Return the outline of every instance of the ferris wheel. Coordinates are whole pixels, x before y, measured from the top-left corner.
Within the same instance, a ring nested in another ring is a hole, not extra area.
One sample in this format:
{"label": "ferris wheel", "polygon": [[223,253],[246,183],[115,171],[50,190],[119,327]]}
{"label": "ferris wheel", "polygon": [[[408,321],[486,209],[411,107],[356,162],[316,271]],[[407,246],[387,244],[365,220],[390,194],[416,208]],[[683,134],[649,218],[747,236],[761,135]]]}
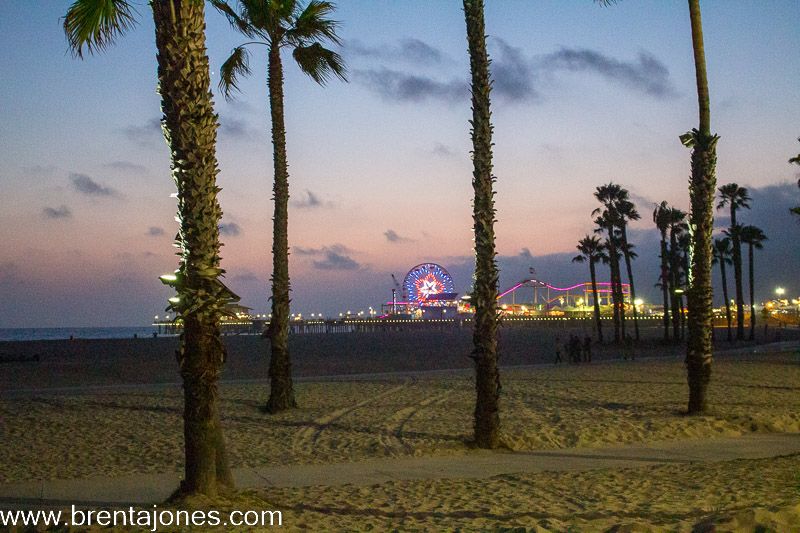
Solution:
{"label": "ferris wheel", "polygon": [[424,301],[433,295],[441,293],[451,293],[455,292],[454,283],[449,273],[440,265],[433,263],[423,263],[412,268],[405,277],[403,283],[403,290],[408,301],[418,303]]}

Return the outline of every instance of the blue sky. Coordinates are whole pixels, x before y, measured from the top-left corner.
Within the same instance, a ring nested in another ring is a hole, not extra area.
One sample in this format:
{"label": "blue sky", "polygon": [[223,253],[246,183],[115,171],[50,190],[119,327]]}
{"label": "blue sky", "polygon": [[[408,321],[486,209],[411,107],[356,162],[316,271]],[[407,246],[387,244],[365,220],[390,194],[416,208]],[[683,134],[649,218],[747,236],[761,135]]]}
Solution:
{"label": "blue sky", "polygon": [[[155,49],[148,5],[138,2],[139,26],[104,53],[78,60],[69,55],[59,21],[70,5],[68,1],[24,2],[0,2],[1,88],[0,127],[0,243],[4,252],[0,259],[0,327],[36,325],[137,325],[162,311],[169,293],[155,278],[175,268],[173,186],[168,171],[168,152],[158,130],[159,100],[155,90]],[[286,60],[286,115],[291,191],[290,233],[294,311],[331,313],[377,305],[390,294],[391,278],[424,261],[436,261],[453,270],[458,290],[468,287],[471,243],[468,72],[463,16],[458,1],[350,0],[337,3],[350,82],[316,86]],[[494,73],[495,173],[497,177],[497,245],[505,285],[525,275],[527,262],[548,272],[551,281],[578,282],[586,275],[567,261],[576,241],[590,230],[593,187],[612,180],[630,188],[644,217],[636,227],[642,253],[652,246],[651,204],[664,200],[686,209],[689,154],[677,137],[698,123],[688,13],[685,2],[625,1],[603,8],[590,1],[489,1],[485,18]],[[748,185],[765,204],[744,215],[747,222],[775,228],[764,254],[764,297],[776,282],[800,294],[796,271],[800,256],[792,240],[799,230],[785,209],[798,197],[796,172],[786,160],[798,151],[800,106],[795,73],[800,72],[800,5],[795,1],[750,2],[702,1],[714,131],[720,133],[718,179]],[[225,244],[222,253],[229,284],[260,312],[267,308],[271,222],[271,156],[266,103],[265,58],[258,48],[253,49],[253,73],[233,103],[214,94],[221,124],[218,149]],[[232,48],[243,41],[219,14],[208,10],[208,47],[214,76]],[[651,257],[642,257],[638,270],[642,288],[652,286]]]}

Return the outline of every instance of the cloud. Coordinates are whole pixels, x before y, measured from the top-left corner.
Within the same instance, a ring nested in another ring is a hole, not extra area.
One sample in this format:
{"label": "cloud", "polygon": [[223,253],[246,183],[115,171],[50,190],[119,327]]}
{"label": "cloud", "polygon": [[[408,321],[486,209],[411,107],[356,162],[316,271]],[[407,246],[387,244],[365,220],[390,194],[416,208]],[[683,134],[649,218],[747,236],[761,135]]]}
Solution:
{"label": "cloud", "polygon": [[219,223],[219,233],[222,235],[233,237],[239,236],[242,232],[241,227],[237,223],[231,222],[226,223]]}
{"label": "cloud", "polygon": [[[588,72],[656,98],[665,99],[674,97],[678,94],[670,79],[669,70],[661,60],[646,52],[641,52],[634,61],[623,61],[591,49],[562,48],[535,61],[525,57],[522,48],[512,46],[502,39],[494,37],[491,41],[492,51],[491,77],[493,81],[493,94],[506,102],[517,103],[540,100],[542,96],[535,85],[539,72]],[[469,95],[469,85],[466,79],[452,78],[444,81],[427,75],[380,66],[375,68],[353,70],[353,80],[386,100],[396,102],[419,102],[434,100],[449,102],[465,100]],[[348,49],[353,56],[371,57],[395,63],[400,59],[408,59],[416,66],[441,63],[444,57],[438,50],[419,40],[409,39],[398,45],[366,46],[357,41],[348,43]]]}
{"label": "cloud", "polygon": [[163,228],[159,227],[152,226],[148,228],[147,235],[155,237],[164,235],[165,234],[165,230]]}
{"label": "cloud", "polygon": [[565,70],[573,72],[587,72],[594,73],[610,81],[621,83],[633,89],[651,96],[664,99],[674,97],[677,93],[670,80],[668,68],[657,58],[646,52],[641,52],[636,61],[622,61],[608,56],[594,50],[582,49],[561,48],[559,51],[546,55],[542,64],[543,68],[551,70]]}
{"label": "cloud", "polygon": [[406,102],[422,102],[430,100],[438,100],[446,102],[465,100],[469,94],[469,89],[466,82],[455,79],[448,81],[440,81],[427,76],[407,73],[382,67],[377,69],[353,70],[353,79],[384,99],[389,101]]}
{"label": "cloud", "polygon": [[360,264],[350,257],[344,254],[328,249],[324,253],[324,260],[314,260],[312,264],[316,268],[320,270],[332,270],[347,271],[358,270],[361,266]]}
{"label": "cloud", "polygon": [[235,275],[230,278],[234,281],[241,282],[258,282],[259,280],[257,275],[249,271],[245,271]]}
{"label": "cloud", "polygon": [[311,191],[307,189],[305,191],[305,197],[292,202],[295,207],[304,209],[325,208],[333,207],[333,203],[328,201],[324,201]]}
{"label": "cloud", "polygon": [[127,139],[143,147],[152,147],[162,135],[161,122],[160,118],[152,118],[142,125],[133,125],[122,128],[120,131]]}
{"label": "cloud", "polygon": [[319,257],[319,259],[314,259],[312,262],[313,267],[319,270],[328,270],[349,271],[358,270],[363,267],[349,255],[353,252],[341,244],[334,244],[330,246],[324,246],[320,248],[315,248],[293,247],[292,250],[298,255],[304,256]]}
{"label": "cloud", "polygon": [[354,57],[362,57],[393,61],[399,60],[419,65],[437,65],[445,62],[446,57],[440,50],[416,38],[406,38],[400,40],[398,45],[384,45],[368,46],[357,40],[352,40],[345,43],[344,51],[348,55]]}
{"label": "cloud", "polygon": [[413,240],[408,238],[401,236],[392,229],[388,229],[383,233],[389,243],[397,243],[410,242]]}
{"label": "cloud", "polygon": [[117,196],[118,194],[113,188],[102,185],[91,178],[88,175],[75,173],[71,173],[69,177],[75,190],[88,196],[105,197]]}
{"label": "cloud", "polygon": [[52,219],[62,219],[71,218],[72,214],[71,210],[65,205],[62,205],[56,208],[52,207],[44,207],[42,213],[45,218]]}
{"label": "cloud", "polygon": [[145,166],[135,163],[127,161],[118,160],[102,165],[105,167],[127,172],[140,173],[144,173],[148,170]]}
{"label": "cloud", "polygon": [[531,62],[524,58],[521,48],[513,47],[500,38],[494,38],[493,41],[496,45],[498,52],[493,59],[491,67],[491,73],[493,81],[492,92],[496,95],[509,101],[518,102],[536,99],[539,95],[533,86],[534,72]]}
{"label": "cloud", "polygon": [[440,142],[436,142],[433,146],[430,151],[434,155],[445,157],[450,157],[456,154],[455,153],[454,150],[448,146]]}
{"label": "cloud", "polygon": [[261,132],[250,126],[246,121],[234,118],[220,118],[219,130],[220,134],[224,136],[239,140],[244,139],[251,138],[260,134]]}

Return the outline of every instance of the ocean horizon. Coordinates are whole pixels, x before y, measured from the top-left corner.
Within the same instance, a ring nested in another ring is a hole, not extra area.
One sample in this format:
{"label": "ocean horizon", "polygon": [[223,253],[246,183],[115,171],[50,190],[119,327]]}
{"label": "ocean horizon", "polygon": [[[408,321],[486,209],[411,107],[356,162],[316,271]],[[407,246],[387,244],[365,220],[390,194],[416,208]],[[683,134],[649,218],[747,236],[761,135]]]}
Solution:
{"label": "ocean horizon", "polygon": [[[135,326],[131,327],[61,327],[39,328],[0,328],[0,341],[25,341],[48,340],[63,340],[72,338],[77,339],[109,339],[141,337],[152,337],[157,332],[157,328],[153,326]],[[166,336],[163,332],[160,336]]]}

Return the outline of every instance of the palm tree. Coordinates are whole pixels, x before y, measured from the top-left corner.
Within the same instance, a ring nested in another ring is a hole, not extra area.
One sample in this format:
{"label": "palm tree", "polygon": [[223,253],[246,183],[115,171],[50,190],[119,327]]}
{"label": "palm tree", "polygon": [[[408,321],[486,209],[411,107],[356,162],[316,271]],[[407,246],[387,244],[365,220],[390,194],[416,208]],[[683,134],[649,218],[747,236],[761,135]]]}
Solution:
{"label": "palm tree", "polygon": [[[719,188],[719,201],[717,205],[717,209],[721,209],[727,206],[730,208],[730,228],[737,226],[737,211],[742,208],[750,209],[750,203],[751,199],[746,188],[742,187],[735,183],[730,183]],[[742,265],[741,244],[739,234],[735,232],[732,235],[732,257],[734,269],[736,301],[737,311],[737,340],[743,340],[744,336],[743,284]]]}
{"label": "palm tree", "polygon": [[727,341],[732,342],[732,319],[727,284],[726,270],[725,265],[732,265],[731,254],[731,239],[728,237],[714,239],[713,256],[714,254],[713,262],[720,265],[723,295],[726,309],[727,333]]}
{"label": "palm tree", "polygon": [[670,247],[669,251],[670,265],[669,288],[672,310],[672,315],[673,337],[676,341],[682,338],[680,331],[682,312],[682,296],[684,292],[683,286],[681,282],[681,254],[679,242],[682,236],[687,232],[688,228],[686,221],[687,213],[677,208],[671,207],[669,215],[669,223]]}
{"label": "palm tree", "polygon": [[628,242],[627,233],[627,225],[628,221],[639,220],[641,217],[633,203],[627,199],[629,192],[623,188],[624,194],[624,198],[618,203],[617,210],[619,214],[621,247],[626,266],[630,290],[630,299],[633,304],[635,338],[638,342],[640,338],[638,319],[638,313],[635,302],[636,298],[635,287],[632,270],[632,260],[637,256],[633,250],[634,246]]}
{"label": "palm tree", "polygon": [[463,0],[470,62],[472,103],[473,185],[474,192],[473,211],[476,265],[473,298],[476,309],[473,337],[474,348],[472,354],[476,369],[476,403],[474,417],[474,435],[477,446],[484,448],[496,448],[499,444],[499,401],[500,383],[498,367],[497,338],[497,294],[498,272],[496,262],[494,223],[495,216],[492,167],[492,130],[490,104],[491,83],[489,69],[490,63],[486,49],[483,0]]}
{"label": "palm tree", "polygon": [[594,305],[594,314],[598,338],[599,342],[603,343],[603,338],[600,314],[600,307],[597,289],[596,274],[596,263],[603,260],[607,257],[604,252],[605,248],[598,237],[587,235],[579,241],[576,247],[580,254],[573,258],[571,262],[588,262],[589,265]]}
{"label": "palm tree", "polygon": [[220,69],[220,87],[227,98],[237,89],[239,77],[250,74],[248,45],[263,45],[267,48],[268,62],[267,77],[271,118],[274,171],[273,197],[274,201],[273,233],[272,312],[268,330],[271,348],[269,373],[271,386],[266,410],[273,413],[297,406],[293,388],[288,342],[290,303],[290,284],[288,264],[288,205],[289,195],[284,108],[283,69],[281,48],[290,48],[294,59],[301,70],[322,86],[333,76],[346,80],[343,60],[339,55],[323,46],[324,41],[341,44],[337,34],[338,22],[329,18],[335,7],[328,1],[312,0],[304,7],[296,0],[239,0],[238,11],[222,0],[212,0],[212,4],[227,17],[233,27],[254,41],[236,47]]}
{"label": "palm tree", "polygon": [[614,332],[614,342],[618,343],[625,336],[624,307],[619,260],[621,243],[618,229],[621,224],[618,204],[624,197],[626,192],[620,185],[611,183],[597,187],[594,196],[602,204],[603,208],[596,208],[591,214],[596,217],[595,222],[598,227],[596,233],[606,232],[606,240],[605,244],[608,254],[611,277]]}
{"label": "palm tree", "polygon": [[[163,131],[170,147],[172,176],[177,187],[179,231],[177,239],[181,257],[178,271],[161,279],[178,291],[170,306],[183,321],[183,329],[177,354],[184,390],[185,474],[178,495],[202,494],[211,497],[233,486],[219,419],[217,383],[226,355],[220,336],[219,321],[226,303],[236,298],[218,278],[225,272],[220,268],[218,223],[222,214],[217,199],[216,175],[218,171],[215,153],[217,122],[210,90],[209,62],[206,54],[204,4],[199,1],[151,0],[150,4],[154,18]],[[70,7],[64,19],[64,27],[71,49],[81,58],[84,46],[89,53],[105,49],[135,24],[133,7],[126,0],[77,0]]]}
{"label": "palm tree", "polygon": [[669,229],[672,209],[666,201],[662,201],[655,209],[653,213],[653,220],[659,230],[661,237],[660,243],[661,247],[661,272],[659,282],[662,290],[663,302],[663,316],[664,340],[669,342],[669,327],[670,321],[669,304],[670,300],[669,281],[670,277],[669,258],[669,254],[667,240],[667,234]]}
{"label": "palm tree", "polygon": [[716,183],[716,147],[719,137],[711,133],[709,94],[705,58],[701,14],[699,0],[689,0],[689,8],[698,100],[699,120],[698,128],[681,136],[681,143],[692,148],[691,163],[691,174],[689,191],[691,208],[690,225],[692,229],[691,280],[687,301],[689,317],[687,352],[687,379],[689,390],[688,413],[692,414],[701,413],[707,410],[707,388],[710,381],[713,356],[712,334],[713,330],[713,292],[711,274],[714,198]]}
{"label": "palm tree", "polygon": [[749,340],[754,340],[755,326],[754,285],[754,249],[762,249],[764,241],[768,240],[762,229],[752,225],[741,226],[738,232],[742,242],[748,245],[749,275],[750,316],[750,329]]}

